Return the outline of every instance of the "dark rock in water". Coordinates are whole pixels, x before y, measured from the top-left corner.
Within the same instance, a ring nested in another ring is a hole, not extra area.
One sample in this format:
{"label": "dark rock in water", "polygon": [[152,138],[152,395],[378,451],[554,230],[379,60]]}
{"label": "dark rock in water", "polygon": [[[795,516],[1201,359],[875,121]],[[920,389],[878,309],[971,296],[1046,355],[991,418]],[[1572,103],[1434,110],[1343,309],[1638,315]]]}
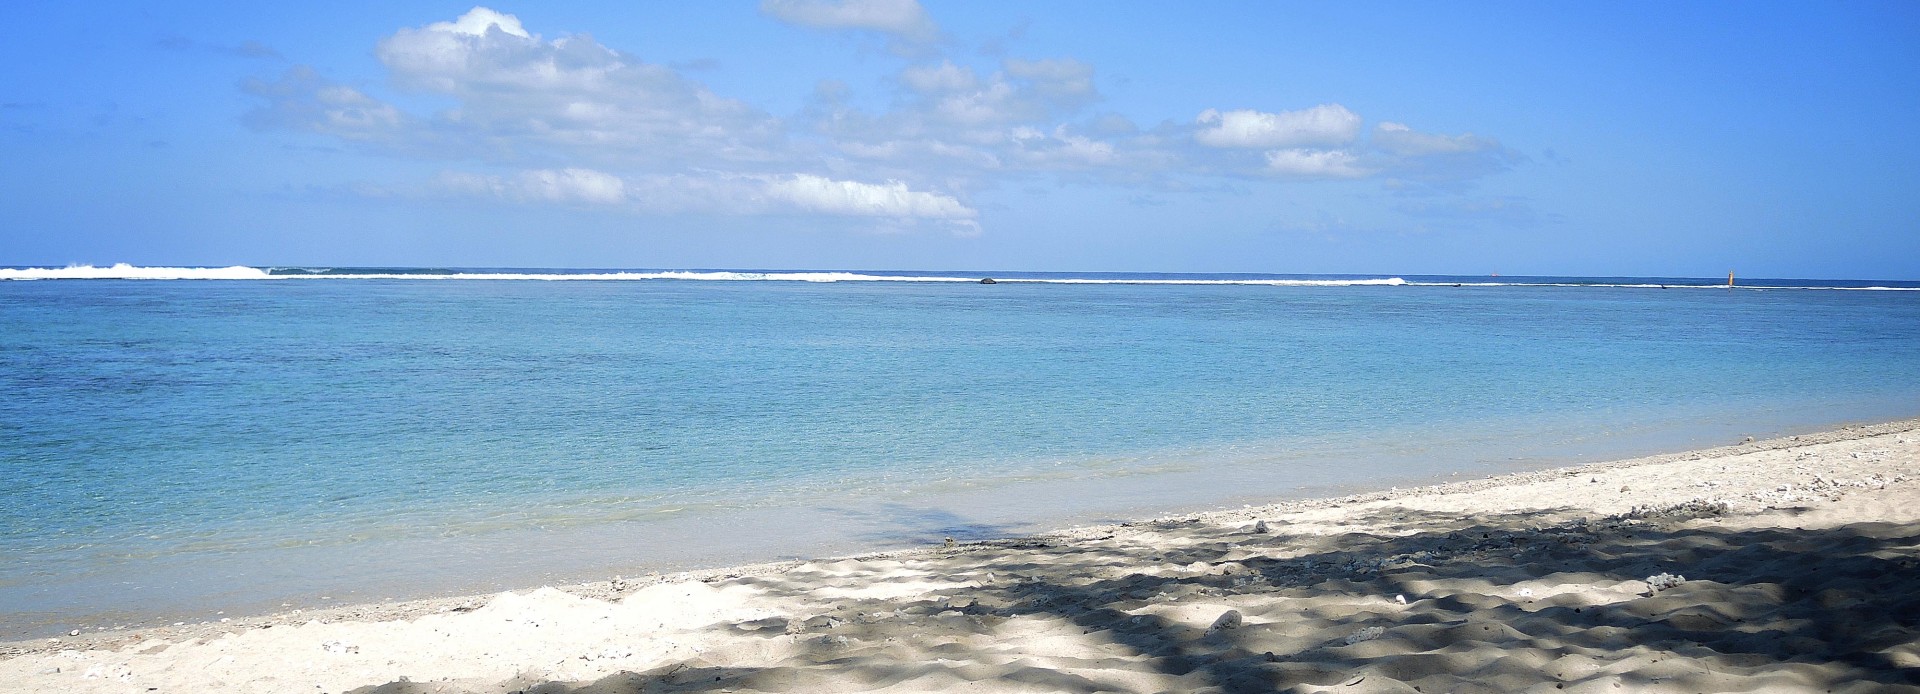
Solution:
{"label": "dark rock in water", "polygon": [[988,278],[984,278],[979,281],[980,284],[997,284],[996,280],[989,277]]}

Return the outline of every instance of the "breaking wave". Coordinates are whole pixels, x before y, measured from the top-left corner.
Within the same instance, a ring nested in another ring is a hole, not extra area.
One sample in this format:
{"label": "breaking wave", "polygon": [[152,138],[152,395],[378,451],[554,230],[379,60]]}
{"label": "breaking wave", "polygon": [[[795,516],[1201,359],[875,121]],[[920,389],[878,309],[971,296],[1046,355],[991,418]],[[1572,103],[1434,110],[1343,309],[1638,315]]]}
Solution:
{"label": "breaking wave", "polygon": [[[68,280],[93,279],[146,280],[469,280],[570,281],[757,281],[829,283],[846,282],[976,283],[986,282],[987,276],[907,272],[869,273],[838,271],[594,270],[453,269],[446,268],[222,267],[144,267],[121,263],[106,267],[78,265],[61,268],[0,268],[0,280]],[[1485,276],[1411,276],[1413,280],[1395,276],[1120,273],[1013,273],[992,275],[991,283],[1099,285],[1239,285],[1297,287],[1391,286],[1454,287],[1558,287],[1652,289],[1727,289],[1727,285],[1715,280],[1696,278],[1635,278],[1511,277],[1489,282]],[[1737,287],[1741,289],[1798,289],[1920,291],[1920,282],[1884,282],[1841,280],[1752,280]]]}
{"label": "breaking wave", "polygon": [[255,280],[272,278],[267,271],[247,266],[234,266],[218,268],[170,267],[138,267],[123,262],[104,268],[87,265],[70,266],[63,268],[0,268],[0,280],[83,279],[123,279],[156,280],[193,279],[206,280]]}
{"label": "breaking wave", "polygon": [[[422,269],[371,269],[275,267],[264,269],[242,266],[219,268],[164,267],[140,267],[122,263],[104,268],[84,265],[61,268],[0,269],[0,279],[17,280],[66,279],[216,279],[245,280],[352,279],[578,281],[684,280],[693,281],[777,281],[822,283],[859,282],[977,283],[987,278],[934,275],[869,274],[849,272],[804,271],[782,272],[717,271],[579,271],[557,272]],[[1166,278],[1158,277],[1007,277],[993,280],[997,283],[1064,284],[1264,285],[1299,286],[1401,285],[1407,282],[1398,277],[1343,279]]]}

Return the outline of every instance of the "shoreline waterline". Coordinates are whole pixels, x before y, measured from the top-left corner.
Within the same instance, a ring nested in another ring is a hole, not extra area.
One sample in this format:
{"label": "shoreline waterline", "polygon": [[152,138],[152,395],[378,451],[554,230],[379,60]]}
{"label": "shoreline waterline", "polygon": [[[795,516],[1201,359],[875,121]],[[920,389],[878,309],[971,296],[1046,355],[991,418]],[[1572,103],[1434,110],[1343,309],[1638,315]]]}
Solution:
{"label": "shoreline waterline", "polygon": [[[1402,483],[1365,487],[1328,487],[1315,490],[1330,495],[1272,500],[1230,508],[1215,504],[1207,508],[1168,509],[1112,522],[1038,528],[1032,532],[928,542],[914,546],[864,550],[662,572],[657,571],[557,584],[561,591],[589,598],[614,599],[637,588],[655,584],[726,579],[777,573],[801,564],[920,557],[953,552],[992,552],[998,547],[1045,541],[1069,542],[1122,528],[1156,523],[1205,521],[1225,517],[1278,515],[1366,502],[1392,501],[1524,485],[1543,480],[1629,470],[1675,462],[1701,460],[1859,440],[1886,435],[1920,431],[1920,416],[1867,424],[1852,424],[1725,445],[1704,447],[1598,462],[1512,469],[1481,477],[1441,481],[1437,478],[1393,480]],[[504,592],[524,591],[552,583],[529,583],[502,589],[402,599],[374,595],[291,604],[281,611],[247,612],[242,611],[148,616],[142,623],[118,628],[89,627],[72,636],[75,625],[48,623],[30,635],[12,635],[0,643],[0,655],[9,656],[74,649],[109,648],[144,640],[203,639],[237,629],[332,621],[382,622],[471,609]]]}

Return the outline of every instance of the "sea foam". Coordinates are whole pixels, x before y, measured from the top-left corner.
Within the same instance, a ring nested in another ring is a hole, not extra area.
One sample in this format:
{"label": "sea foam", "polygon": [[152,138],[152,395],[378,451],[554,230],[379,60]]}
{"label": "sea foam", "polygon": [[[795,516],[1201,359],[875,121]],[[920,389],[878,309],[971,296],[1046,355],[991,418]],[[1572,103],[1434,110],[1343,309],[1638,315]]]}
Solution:
{"label": "sea foam", "polygon": [[78,265],[61,268],[28,268],[20,269],[0,268],[0,280],[79,279],[130,279],[153,280],[189,279],[268,279],[272,277],[265,270],[244,266],[233,266],[217,268],[173,267],[142,267],[121,263],[104,268],[87,265]]}
{"label": "sea foam", "polygon": [[[83,264],[61,268],[0,269],[0,279],[25,280],[48,279],[123,279],[344,280],[357,279],[428,280],[613,281],[664,280],[710,281],[774,281],[819,283],[862,282],[970,283],[981,281],[981,277],[870,274],[828,271],[758,272],[743,271],[652,271],[562,272],[434,271],[397,272],[381,270],[274,268],[267,270],[243,266],[216,268],[166,267],[143,267],[122,263],[103,268]],[[1351,279],[1271,279],[1147,278],[1013,277],[994,280],[999,283],[1026,284],[1225,285],[1302,286],[1324,286],[1403,285],[1408,283],[1399,277]]]}
{"label": "sea foam", "polygon": [[[0,280],[81,279],[161,280],[176,279],[219,280],[458,280],[531,281],[622,281],[665,280],[730,282],[885,283],[978,283],[984,276],[889,274],[831,271],[639,270],[585,271],[537,271],[381,268],[223,267],[143,267],[120,262],[109,267],[77,265],[60,268],[0,268]],[[1636,280],[1534,277],[1488,281],[1457,277],[1416,276],[1412,281],[1396,276],[1356,277],[1327,277],[1214,275],[1176,276],[1118,273],[1089,273],[1087,277],[1059,273],[1028,273],[994,277],[995,284],[1098,285],[1145,285],[1319,287],[1379,286],[1446,287],[1545,287],[1635,289],[1729,289],[1728,285],[1710,279]],[[1920,286],[1895,286],[1857,282],[1778,280],[1757,280],[1731,288],[1754,290],[1803,289],[1866,291],[1920,291]]]}

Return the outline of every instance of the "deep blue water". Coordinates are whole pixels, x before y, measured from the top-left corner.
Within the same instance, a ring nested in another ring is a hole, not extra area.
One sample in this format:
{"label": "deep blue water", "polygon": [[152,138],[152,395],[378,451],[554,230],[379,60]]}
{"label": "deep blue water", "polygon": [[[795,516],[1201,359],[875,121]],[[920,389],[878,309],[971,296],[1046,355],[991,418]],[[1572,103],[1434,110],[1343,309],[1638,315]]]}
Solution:
{"label": "deep blue water", "polygon": [[[1409,284],[1070,284],[1056,281],[1377,281],[1376,277],[875,273],[903,277],[1005,278],[1002,282],[531,281],[419,279],[420,270],[359,271],[407,278],[224,281],[0,280],[0,637],[318,601],[399,597],[897,545],[1306,493],[1738,441],[1738,437],[1920,415],[1920,292],[1680,287],[1725,280],[1534,278],[1403,278]],[[1772,282],[1803,287],[1912,287],[1912,283]]]}

